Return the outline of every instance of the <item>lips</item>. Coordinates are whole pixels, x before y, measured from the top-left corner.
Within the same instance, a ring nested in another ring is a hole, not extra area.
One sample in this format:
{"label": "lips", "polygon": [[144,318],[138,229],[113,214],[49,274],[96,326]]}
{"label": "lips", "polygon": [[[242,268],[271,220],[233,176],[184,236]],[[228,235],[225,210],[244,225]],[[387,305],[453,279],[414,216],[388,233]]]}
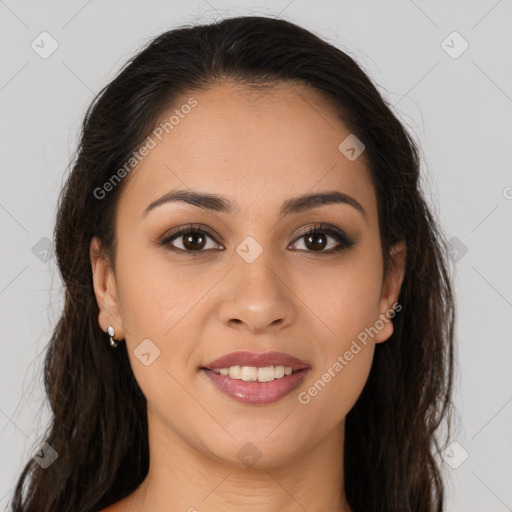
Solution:
{"label": "lips", "polygon": [[276,352],[255,353],[248,351],[235,351],[220,357],[202,367],[206,369],[212,370],[237,366],[263,367],[268,366],[279,366],[290,367],[296,371],[310,368],[309,364],[293,356],[284,353]]}
{"label": "lips", "polygon": [[213,385],[223,394],[236,401],[250,405],[264,405],[271,404],[278,401],[291,394],[297,387],[301,385],[308,373],[307,369],[298,370],[290,375],[268,382],[246,382],[218,374],[211,370],[203,369],[202,371]]}
{"label": "lips", "polygon": [[[220,392],[237,401],[252,405],[262,405],[274,403],[288,395],[303,382],[310,369],[310,365],[304,361],[284,353],[274,352],[255,353],[248,351],[236,351],[217,358],[201,368],[202,372],[207,376],[209,380]],[[219,374],[219,370],[234,367],[254,367],[258,368],[271,367],[281,367],[281,377],[270,381],[246,381],[224,374]],[[283,367],[294,370],[291,374],[282,375]]]}

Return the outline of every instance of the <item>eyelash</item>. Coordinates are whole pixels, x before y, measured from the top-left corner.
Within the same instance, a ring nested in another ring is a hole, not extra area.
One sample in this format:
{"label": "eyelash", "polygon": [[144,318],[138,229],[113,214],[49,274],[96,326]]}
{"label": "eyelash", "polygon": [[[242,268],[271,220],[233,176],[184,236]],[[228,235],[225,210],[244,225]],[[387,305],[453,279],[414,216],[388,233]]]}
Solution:
{"label": "eyelash", "polygon": [[[300,250],[302,251],[317,254],[331,254],[339,252],[349,248],[356,244],[343,231],[326,224],[319,223],[302,233],[294,240],[293,245],[300,239],[310,235],[321,233],[332,237],[338,242],[338,246],[325,251]],[[181,228],[167,236],[159,243],[175,253],[180,253],[190,255],[194,257],[202,255],[207,251],[203,250],[195,251],[188,251],[172,246],[171,242],[180,237],[186,234],[206,234],[220,246],[216,239],[216,235],[209,229],[205,227],[199,228],[197,225],[191,224]]]}

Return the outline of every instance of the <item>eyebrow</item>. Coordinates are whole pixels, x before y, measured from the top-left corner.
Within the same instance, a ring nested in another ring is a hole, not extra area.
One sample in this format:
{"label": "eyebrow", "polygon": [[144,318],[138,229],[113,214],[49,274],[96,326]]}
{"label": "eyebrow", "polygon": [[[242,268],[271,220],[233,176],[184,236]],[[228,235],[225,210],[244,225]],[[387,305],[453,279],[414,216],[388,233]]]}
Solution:
{"label": "eyebrow", "polygon": [[[219,195],[211,193],[206,193],[190,190],[175,190],[165,194],[148,205],[142,215],[147,215],[150,211],[163,204],[180,201],[217,212],[229,214],[239,213],[240,210],[228,199]],[[280,211],[281,217],[301,212],[309,209],[331,204],[346,204],[351,206],[362,214],[366,219],[366,212],[360,203],[354,198],[344,193],[337,191],[328,191],[319,193],[305,194],[286,200],[282,205]]]}

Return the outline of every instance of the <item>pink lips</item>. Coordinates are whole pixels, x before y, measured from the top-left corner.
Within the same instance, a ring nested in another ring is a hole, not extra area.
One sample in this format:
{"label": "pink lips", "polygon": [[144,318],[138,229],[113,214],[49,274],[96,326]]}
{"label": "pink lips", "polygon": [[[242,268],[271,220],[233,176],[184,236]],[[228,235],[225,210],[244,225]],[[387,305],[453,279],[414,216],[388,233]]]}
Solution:
{"label": "pink lips", "polygon": [[[237,351],[218,358],[202,368],[203,371],[218,390],[235,400],[246,404],[261,405],[275,402],[287,395],[300,385],[309,371],[310,366],[302,360],[286,354],[277,352],[268,352],[259,354],[246,351]],[[290,375],[268,382],[252,381],[248,382],[215,373],[213,369],[227,368],[232,366],[252,366],[256,367],[271,366],[283,366],[293,368],[294,372]]]}

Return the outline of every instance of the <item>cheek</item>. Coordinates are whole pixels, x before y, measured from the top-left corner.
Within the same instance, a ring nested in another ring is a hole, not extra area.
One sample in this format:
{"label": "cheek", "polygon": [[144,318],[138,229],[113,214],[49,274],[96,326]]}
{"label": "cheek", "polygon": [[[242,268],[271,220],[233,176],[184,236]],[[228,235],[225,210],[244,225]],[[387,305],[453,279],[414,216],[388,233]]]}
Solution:
{"label": "cheek", "polygon": [[379,316],[379,303],[382,280],[382,264],[378,254],[378,248],[367,247],[362,250],[351,254],[342,265],[314,275],[316,286],[309,280],[304,280],[301,296],[308,297],[307,303],[319,316],[311,325],[316,327],[317,335],[312,337],[315,348],[315,357],[317,364],[298,398],[299,403],[312,412],[311,417],[324,416],[331,427],[345,416],[357,400],[366,382],[372,365],[375,343],[372,337],[376,334],[374,329]]}
{"label": "cheek", "polygon": [[162,392],[164,402],[172,396],[180,396],[173,387],[177,385],[172,376],[182,383],[190,370],[190,354],[194,348],[193,338],[188,331],[190,325],[189,321],[194,305],[205,292],[204,281],[198,277],[197,272],[192,273],[192,265],[188,272],[171,265],[164,252],[153,248],[149,250],[136,240],[130,243],[128,236],[119,244],[116,265],[117,284],[119,295],[120,312],[123,324],[127,349],[134,375],[146,396],[158,396]]}
{"label": "cheek", "polygon": [[[119,256],[117,264],[118,288],[120,297],[121,313],[128,337],[134,342],[147,337],[161,340],[172,335],[174,331],[179,330],[179,322],[185,318],[205,292],[205,281],[209,282],[197,269],[197,263],[180,260],[173,260],[166,253],[164,248],[148,247],[134,239],[132,245],[125,241],[124,248],[120,243],[118,252]],[[130,250],[125,249],[130,244]]]}
{"label": "cheek", "polygon": [[333,350],[344,351],[357,336],[367,328],[373,325],[379,316],[380,295],[382,284],[382,264],[378,254],[378,250],[370,247],[362,247],[348,254],[339,262],[330,265],[310,264],[308,269],[302,268],[298,274],[308,277],[297,277],[297,296],[306,298],[304,311],[310,316],[310,325],[319,333],[317,338],[325,340],[321,345],[321,350],[332,355]]}
{"label": "cheek", "polygon": [[324,418],[322,428],[326,432],[335,427],[349,412],[359,397],[366,383],[372,364],[375,345],[372,328],[378,318],[378,308],[380,293],[380,267],[376,264],[361,263],[344,272],[340,271],[325,282],[324,294],[313,288],[309,289],[309,304],[316,304],[323,323],[314,322],[318,327],[318,334],[313,336],[316,365],[297,398],[307,414],[302,415],[307,423],[314,418]]}

